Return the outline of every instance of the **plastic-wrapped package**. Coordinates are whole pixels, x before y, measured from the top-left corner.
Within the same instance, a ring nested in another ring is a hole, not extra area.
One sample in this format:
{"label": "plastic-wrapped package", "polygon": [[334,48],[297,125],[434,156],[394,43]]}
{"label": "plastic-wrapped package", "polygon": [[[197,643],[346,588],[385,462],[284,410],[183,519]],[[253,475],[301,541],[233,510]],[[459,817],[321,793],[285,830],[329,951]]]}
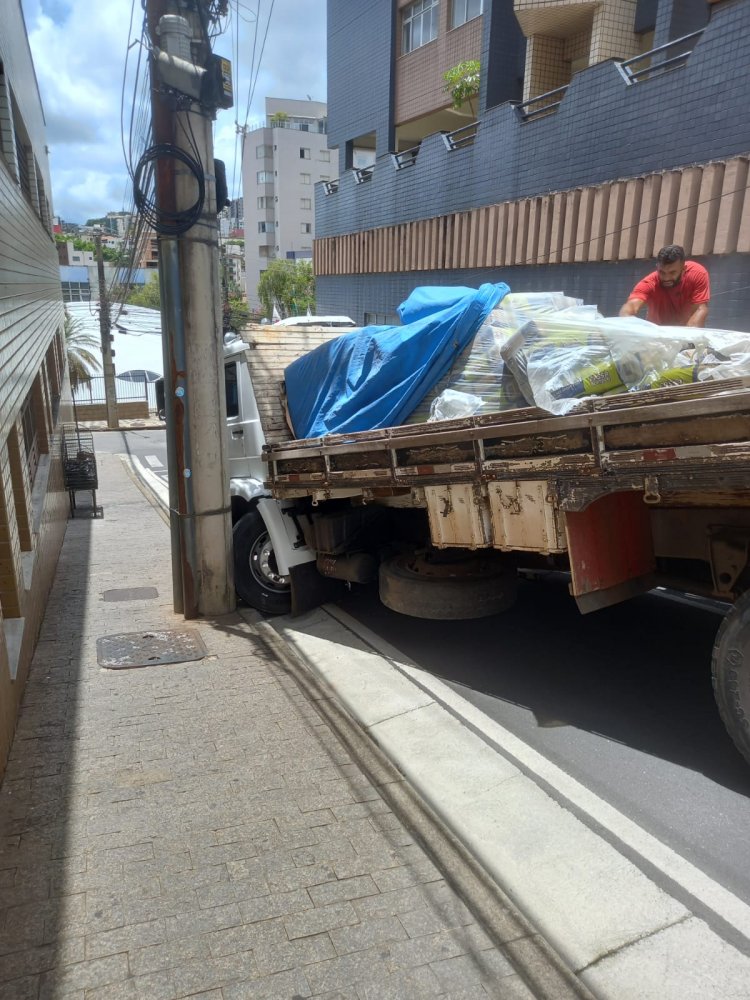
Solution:
{"label": "plastic-wrapped package", "polygon": [[718,330],[659,326],[637,317],[603,318],[596,308],[558,292],[509,293],[492,313],[440,383],[411,416],[409,422],[444,420],[502,411],[532,405],[560,415],[571,411],[581,399],[708,380],[750,376],[750,334]]}
{"label": "plastic-wrapped package", "polygon": [[656,388],[690,382],[750,375],[750,336],[740,333],[679,327],[662,327],[634,317],[609,319],[588,317],[579,310],[567,311],[540,316],[520,328],[503,346],[503,355],[529,403],[559,414],[568,413],[582,397]]}
{"label": "plastic-wrapped package", "polygon": [[482,398],[468,393],[446,389],[437,397],[433,401],[430,408],[430,421],[447,420],[455,419],[475,414],[482,408]]}
{"label": "plastic-wrapped package", "polygon": [[[531,293],[511,293],[506,295],[477,333],[469,349],[459,357],[449,373],[426,402],[429,406],[429,421],[449,419],[482,413],[498,412],[525,406],[527,401],[513,373],[506,365],[502,352],[502,346],[520,327],[534,316],[556,313],[567,308],[581,306],[580,300],[566,296],[561,292],[535,292]],[[409,420],[415,422],[426,417],[426,406],[424,403]]]}

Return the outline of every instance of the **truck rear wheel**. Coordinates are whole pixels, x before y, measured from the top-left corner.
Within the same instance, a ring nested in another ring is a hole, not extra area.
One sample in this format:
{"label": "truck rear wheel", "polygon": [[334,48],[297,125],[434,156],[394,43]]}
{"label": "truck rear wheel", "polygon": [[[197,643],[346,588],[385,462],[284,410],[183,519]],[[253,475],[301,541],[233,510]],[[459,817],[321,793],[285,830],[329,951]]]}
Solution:
{"label": "truck rear wheel", "polygon": [[255,609],[267,614],[287,614],[291,609],[291,589],[289,577],[280,574],[271,542],[265,523],[257,509],[244,514],[234,526],[233,533],[235,589],[242,600]]}
{"label": "truck rear wheel", "polygon": [[381,602],[394,611],[417,618],[455,620],[485,617],[503,612],[515,602],[517,590],[516,569],[491,554],[446,555],[434,553],[411,553],[397,556],[381,563],[379,575],[379,590]]}
{"label": "truck rear wheel", "polygon": [[750,591],[741,596],[725,618],[718,632],[713,651],[712,664],[713,688],[720,715],[732,739],[740,753],[750,764]]}

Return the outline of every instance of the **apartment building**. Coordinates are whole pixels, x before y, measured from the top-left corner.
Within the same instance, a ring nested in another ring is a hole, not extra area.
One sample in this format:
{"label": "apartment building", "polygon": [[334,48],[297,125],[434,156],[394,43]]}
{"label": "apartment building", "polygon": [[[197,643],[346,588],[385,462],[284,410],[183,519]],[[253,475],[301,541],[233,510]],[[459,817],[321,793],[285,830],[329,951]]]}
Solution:
{"label": "apartment building", "polygon": [[244,140],[243,163],[243,201],[246,263],[245,276],[248,302],[251,309],[260,309],[257,288],[260,276],[272,259],[312,259],[315,230],[314,200],[316,184],[333,182],[339,174],[335,153],[329,152],[327,137],[327,109],[323,102],[265,98],[266,119],[264,125],[247,133]]}
{"label": "apartment building", "polygon": [[[328,0],[328,143],[339,151],[340,180],[317,188],[315,262],[318,310],[346,314],[363,323],[393,317],[396,305],[418,284],[470,284],[504,279],[515,290],[562,289],[614,313],[661,246],[675,241],[710,268],[713,286],[711,324],[746,329],[750,312],[750,197],[748,193],[750,0],[423,0],[376,0],[353,11],[347,0]],[[444,88],[443,73],[466,59],[480,61],[480,84],[476,99],[455,109]],[[371,163],[360,167],[356,154],[363,148],[371,150]]]}
{"label": "apartment building", "polygon": [[45,140],[45,125],[20,0],[0,0],[0,207],[0,327],[3,336],[0,345],[0,776],[4,769],[15,727],[20,701],[64,535],[68,514],[68,497],[63,487],[58,428],[68,412],[70,398],[63,327],[64,316],[57,255],[51,229],[50,181]]}

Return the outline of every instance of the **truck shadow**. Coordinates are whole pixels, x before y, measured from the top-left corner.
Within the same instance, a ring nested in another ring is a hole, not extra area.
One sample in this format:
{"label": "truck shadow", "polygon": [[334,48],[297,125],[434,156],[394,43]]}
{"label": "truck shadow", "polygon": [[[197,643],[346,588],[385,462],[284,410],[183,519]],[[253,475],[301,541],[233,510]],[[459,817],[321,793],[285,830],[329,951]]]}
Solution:
{"label": "truck shadow", "polygon": [[[724,730],[713,697],[710,668],[712,648],[721,615],[652,594],[585,616],[580,615],[562,576],[553,574],[521,582],[518,604],[500,616],[469,621],[428,621],[403,617],[381,606],[374,593],[353,592],[340,605],[428,671],[445,680],[527,711],[524,719],[520,713],[502,714],[501,722],[524,738],[537,729],[534,741],[549,757],[558,757],[564,766],[570,727],[588,732],[699,773],[737,793],[750,797],[750,771]],[[492,716],[492,705],[473,700]]]}

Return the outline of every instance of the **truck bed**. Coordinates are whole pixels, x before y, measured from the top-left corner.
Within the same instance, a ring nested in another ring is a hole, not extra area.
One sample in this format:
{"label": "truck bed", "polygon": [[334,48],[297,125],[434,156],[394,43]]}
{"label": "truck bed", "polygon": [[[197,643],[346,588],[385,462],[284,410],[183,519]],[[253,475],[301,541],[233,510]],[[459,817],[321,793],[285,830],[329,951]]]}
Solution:
{"label": "truck bed", "polygon": [[532,407],[469,418],[310,439],[272,442],[265,448],[269,487],[278,499],[311,495],[319,499],[361,492],[365,499],[403,493],[418,487],[461,485],[482,486],[493,482],[544,481],[554,493],[553,506],[564,511],[582,510],[597,497],[613,492],[642,491],[647,502],[669,506],[750,506],[750,379],[736,379],[679,386],[582,401],[575,411],[560,417]]}

